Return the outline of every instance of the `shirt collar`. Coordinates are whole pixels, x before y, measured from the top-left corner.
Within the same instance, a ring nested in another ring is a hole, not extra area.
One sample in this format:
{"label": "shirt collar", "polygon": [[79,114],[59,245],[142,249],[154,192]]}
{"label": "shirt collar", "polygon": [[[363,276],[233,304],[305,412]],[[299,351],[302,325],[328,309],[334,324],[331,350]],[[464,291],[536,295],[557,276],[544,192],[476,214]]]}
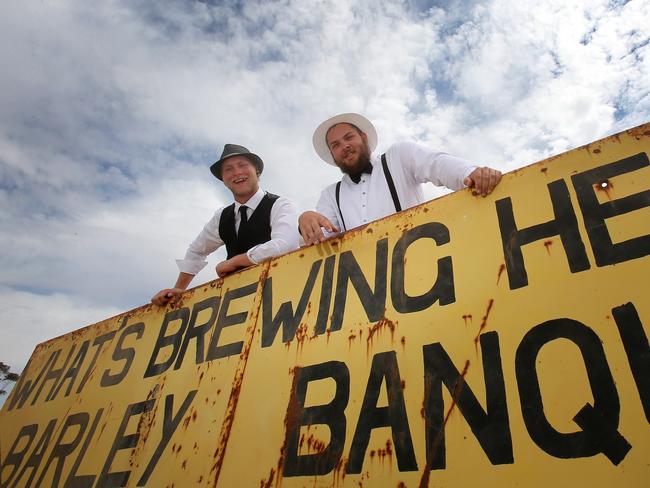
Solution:
{"label": "shirt collar", "polygon": [[373,169],[372,163],[368,163],[367,167],[359,173],[355,175],[349,175],[351,181],[357,184],[359,183],[363,174],[371,174]]}
{"label": "shirt collar", "polygon": [[256,208],[264,197],[266,192],[259,187],[257,192],[249,198],[249,200],[242,204],[236,201],[234,203],[234,211],[236,215],[239,211],[239,208],[243,205],[251,209],[251,213],[255,211]]}

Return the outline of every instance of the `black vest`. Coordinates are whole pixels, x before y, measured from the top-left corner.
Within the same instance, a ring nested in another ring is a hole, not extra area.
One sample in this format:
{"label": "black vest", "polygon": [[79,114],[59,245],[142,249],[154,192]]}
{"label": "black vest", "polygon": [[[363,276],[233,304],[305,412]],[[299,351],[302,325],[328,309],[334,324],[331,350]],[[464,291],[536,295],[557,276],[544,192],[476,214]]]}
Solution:
{"label": "black vest", "polygon": [[232,257],[246,252],[253,247],[259,244],[269,241],[271,238],[271,229],[270,218],[271,210],[275,202],[280,197],[270,193],[266,193],[245,225],[240,225],[238,234],[235,229],[235,222],[234,203],[224,209],[221,215],[219,225],[219,235],[226,245],[228,260]]}

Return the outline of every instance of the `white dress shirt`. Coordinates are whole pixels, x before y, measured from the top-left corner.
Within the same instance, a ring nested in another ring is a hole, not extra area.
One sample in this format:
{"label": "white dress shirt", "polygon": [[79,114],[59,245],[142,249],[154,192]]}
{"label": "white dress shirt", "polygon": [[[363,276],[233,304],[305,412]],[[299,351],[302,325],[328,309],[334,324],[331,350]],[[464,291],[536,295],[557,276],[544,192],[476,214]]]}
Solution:
{"label": "white dress shirt", "polygon": [[[290,200],[284,197],[279,197],[272,207],[270,215],[271,240],[253,247],[246,254],[253,263],[258,264],[266,259],[286,253],[299,247],[297,226],[298,212],[296,205]],[[222,212],[226,207],[222,207],[216,211],[210,221],[206,223],[203,229],[196,238],[189,246],[183,259],[175,260],[181,272],[195,275],[207,265],[206,257],[225,244],[219,234],[219,225]],[[234,202],[235,229],[238,231],[241,218],[239,211],[240,205],[246,205],[248,220],[266,194],[261,188],[244,204]]]}
{"label": "white dress shirt", "polygon": [[[408,209],[425,201],[422,184],[430,182],[438,186],[446,186],[454,191],[465,187],[463,180],[477,167],[468,161],[442,152],[432,150],[424,146],[411,142],[401,142],[392,145],[386,152],[387,164],[394,182],[402,210]],[[362,174],[358,184],[354,183],[347,174],[342,177],[340,189],[340,205],[345,227],[342,225],[336,200],[336,183],[328,186],[321,193],[316,209],[342,231],[353,228],[395,213],[395,208],[381,163],[381,154],[374,153],[370,156],[373,169],[371,174]]]}

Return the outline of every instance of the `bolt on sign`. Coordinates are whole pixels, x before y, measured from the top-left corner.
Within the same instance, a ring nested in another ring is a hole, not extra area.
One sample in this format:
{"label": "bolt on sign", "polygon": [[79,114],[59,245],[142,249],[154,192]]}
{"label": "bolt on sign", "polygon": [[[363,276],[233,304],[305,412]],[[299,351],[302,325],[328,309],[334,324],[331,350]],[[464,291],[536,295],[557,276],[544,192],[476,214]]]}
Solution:
{"label": "bolt on sign", "polygon": [[502,183],[490,197],[481,199],[464,190],[356,229],[336,239],[295,252],[188,291],[177,305],[164,308],[148,305],[39,345],[0,414],[0,485],[73,487],[138,486],[300,487],[305,486],[419,487],[430,486],[646,486],[650,477],[650,188],[650,123],[505,175]]}

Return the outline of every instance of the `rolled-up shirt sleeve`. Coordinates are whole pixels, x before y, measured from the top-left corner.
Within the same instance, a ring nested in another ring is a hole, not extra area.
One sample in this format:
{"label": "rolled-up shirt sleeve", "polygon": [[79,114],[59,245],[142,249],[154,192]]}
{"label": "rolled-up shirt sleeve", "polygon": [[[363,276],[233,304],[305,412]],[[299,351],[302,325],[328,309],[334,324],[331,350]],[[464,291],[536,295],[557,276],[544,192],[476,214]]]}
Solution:
{"label": "rolled-up shirt sleeve", "polygon": [[222,209],[218,209],[199,234],[189,246],[183,259],[177,259],[176,262],[180,272],[196,275],[207,265],[207,256],[225,244],[219,235],[219,225]]}
{"label": "rolled-up shirt sleeve", "polygon": [[272,257],[281,255],[296,249],[299,247],[298,217],[298,210],[296,204],[290,200],[284,197],[279,197],[274,204],[271,210],[270,220],[271,228],[271,240],[253,247],[247,253],[248,258],[256,265]]}
{"label": "rolled-up shirt sleeve", "polygon": [[467,160],[443,152],[437,151],[415,143],[409,142],[404,142],[397,145],[402,152],[402,163],[410,167],[411,173],[418,183],[423,183],[430,182],[438,186],[444,186],[455,191],[465,187],[464,178],[470,174],[476,167],[476,165]]}

